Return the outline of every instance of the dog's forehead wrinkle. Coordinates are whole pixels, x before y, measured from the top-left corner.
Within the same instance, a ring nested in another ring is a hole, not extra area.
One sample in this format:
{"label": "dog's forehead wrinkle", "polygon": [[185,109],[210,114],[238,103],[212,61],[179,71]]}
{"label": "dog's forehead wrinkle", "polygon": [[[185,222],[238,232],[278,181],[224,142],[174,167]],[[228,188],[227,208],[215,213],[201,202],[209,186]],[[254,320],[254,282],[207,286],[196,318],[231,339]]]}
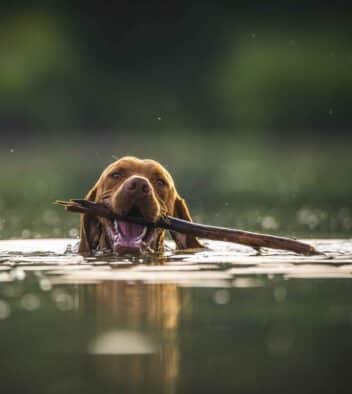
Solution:
{"label": "dog's forehead wrinkle", "polygon": [[138,174],[146,176],[163,176],[169,181],[171,185],[175,185],[172,177],[165,167],[160,163],[154,160],[150,159],[140,159],[136,157],[132,156],[125,156],[114,162],[106,169],[105,173],[109,173],[111,171],[115,169],[124,169],[131,172],[136,175]]}
{"label": "dog's forehead wrinkle", "polygon": [[149,159],[145,159],[144,161],[147,165],[149,169],[153,172],[154,175],[159,176],[164,176],[169,181],[171,185],[175,184],[171,175],[165,167],[160,163],[154,160]]}
{"label": "dog's forehead wrinkle", "polygon": [[109,165],[103,170],[102,175],[106,175],[115,170],[128,170],[129,168],[133,169],[134,167],[140,160],[135,158],[130,157],[126,157],[118,160],[114,162]]}
{"label": "dog's forehead wrinkle", "polygon": [[135,157],[129,156],[128,157],[124,157],[118,160],[113,163],[112,164],[116,166],[120,166],[124,165],[128,166],[132,166],[140,164],[141,160]]}
{"label": "dog's forehead wrinkle", "polygon": [[109,166],[112,167],[117,167],[125,165],[131,168],[131,169],[144,168],[162,168],[161,164],[153,160],[147,159],[140,159],[136,157],[132,156],[125,156],[114,162]]}

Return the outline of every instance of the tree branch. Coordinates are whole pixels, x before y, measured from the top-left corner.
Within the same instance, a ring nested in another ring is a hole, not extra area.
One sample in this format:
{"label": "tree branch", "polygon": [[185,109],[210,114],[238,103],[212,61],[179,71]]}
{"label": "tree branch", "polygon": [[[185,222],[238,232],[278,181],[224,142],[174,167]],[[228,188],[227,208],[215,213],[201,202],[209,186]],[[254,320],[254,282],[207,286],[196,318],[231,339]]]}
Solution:
{"label": "tree branch", "polygon": [[144,218],[138,217],[120,216],[115,214],[105,205],[101,203],[97,203],[82,199],[73,199],[69,201],[56,201],[55,203],[59,205],[64,206],[67,211],[81,213],[83,214],[127,221],[155,228],[162,228],[170,231],[193,235],[202,238],[236,243],[252,247],[256,249],[263,247],[276,249],[287,250],[306,255],[318,255],[322,254],[311,245],[289,238],[257,233],[235,229],[206,225],[187,221],[170,216],[163,216],[154,223],[146,221]]}

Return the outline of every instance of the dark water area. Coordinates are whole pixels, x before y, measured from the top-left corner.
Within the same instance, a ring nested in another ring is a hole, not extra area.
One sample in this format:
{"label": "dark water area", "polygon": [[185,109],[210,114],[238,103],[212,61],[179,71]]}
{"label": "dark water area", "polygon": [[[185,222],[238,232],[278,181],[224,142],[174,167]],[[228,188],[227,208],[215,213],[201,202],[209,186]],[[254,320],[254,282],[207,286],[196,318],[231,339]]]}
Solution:
{"label": "dark water area", "polygon": [[311,241],[327,255],[312,258],[281,252],[264,251],[262,256],[257,256],[249,248],[213,242],[207,244],[212,250],[194,254],[173,253],[171,249],[162,260],[134,261],[118,258],[92,258],[87,260],[71,253],[67,246],[73,240],[0,241],[0,337],[1,393],[142,393],[232,393],[237,391],[243,393],[350,393],[350,363],[352,359],[352,306],[351,302],[352,246],[349,240]]}

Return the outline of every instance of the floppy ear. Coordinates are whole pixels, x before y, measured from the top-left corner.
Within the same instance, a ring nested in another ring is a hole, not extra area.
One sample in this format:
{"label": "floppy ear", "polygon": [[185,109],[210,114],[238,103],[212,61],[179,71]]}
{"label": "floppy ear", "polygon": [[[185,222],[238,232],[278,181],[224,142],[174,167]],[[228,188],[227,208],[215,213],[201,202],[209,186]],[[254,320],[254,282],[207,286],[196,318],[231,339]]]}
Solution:
{"label": "floppy ear", "polygon": [[[97,218],[82,213],[80,221],[80,238],[79,253],[86,255],[92,254],[90,253],[97,248],[102,232],[101,224]],[[85,197],[86,200],[92,201],[96,201],[97,191],[97,183],[88,193]]]}
{"label": "floppy ear", "polygon": [[[183,234],[171,231],[170,233],[177,246],[178,249],[185,249],[204,248],[198,241],[195,236],[187,234]],[[174,217],[189,221],[192,221],[192,219],[187,205],[184,199],[177,195],[175,202],[173,215]]]}

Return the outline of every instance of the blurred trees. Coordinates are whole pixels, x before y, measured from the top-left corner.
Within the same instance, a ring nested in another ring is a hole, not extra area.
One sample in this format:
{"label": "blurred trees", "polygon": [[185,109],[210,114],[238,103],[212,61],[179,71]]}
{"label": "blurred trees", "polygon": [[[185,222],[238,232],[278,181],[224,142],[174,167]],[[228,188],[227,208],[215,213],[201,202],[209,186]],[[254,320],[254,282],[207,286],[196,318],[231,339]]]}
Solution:
{"label": "blurred trees", "polygon": [[208,131],[223,129],[234,130],[239,134],[248,132],[277,131],[282,134],[286,131],[318,130],[347,132],[351,124],[349,113],[351,102],[352,75],[350,71],[352,63],[351,30],[348,13],[336,4],[312,1],[308,1],[301,5],[284,2],[263,3],[256,1],[233,4],[225,1],[182,2],[140,1],[118,2],[70,2],[66,0],[59,2],[14,1],[11,5],[1,5],[0,28],[0,128],[2,133],[15,130],[22,133],[37,129],[52,131],[71,129],[97,130],[101,128],[153,130],[161,127],[171,129],[193,128]]}

